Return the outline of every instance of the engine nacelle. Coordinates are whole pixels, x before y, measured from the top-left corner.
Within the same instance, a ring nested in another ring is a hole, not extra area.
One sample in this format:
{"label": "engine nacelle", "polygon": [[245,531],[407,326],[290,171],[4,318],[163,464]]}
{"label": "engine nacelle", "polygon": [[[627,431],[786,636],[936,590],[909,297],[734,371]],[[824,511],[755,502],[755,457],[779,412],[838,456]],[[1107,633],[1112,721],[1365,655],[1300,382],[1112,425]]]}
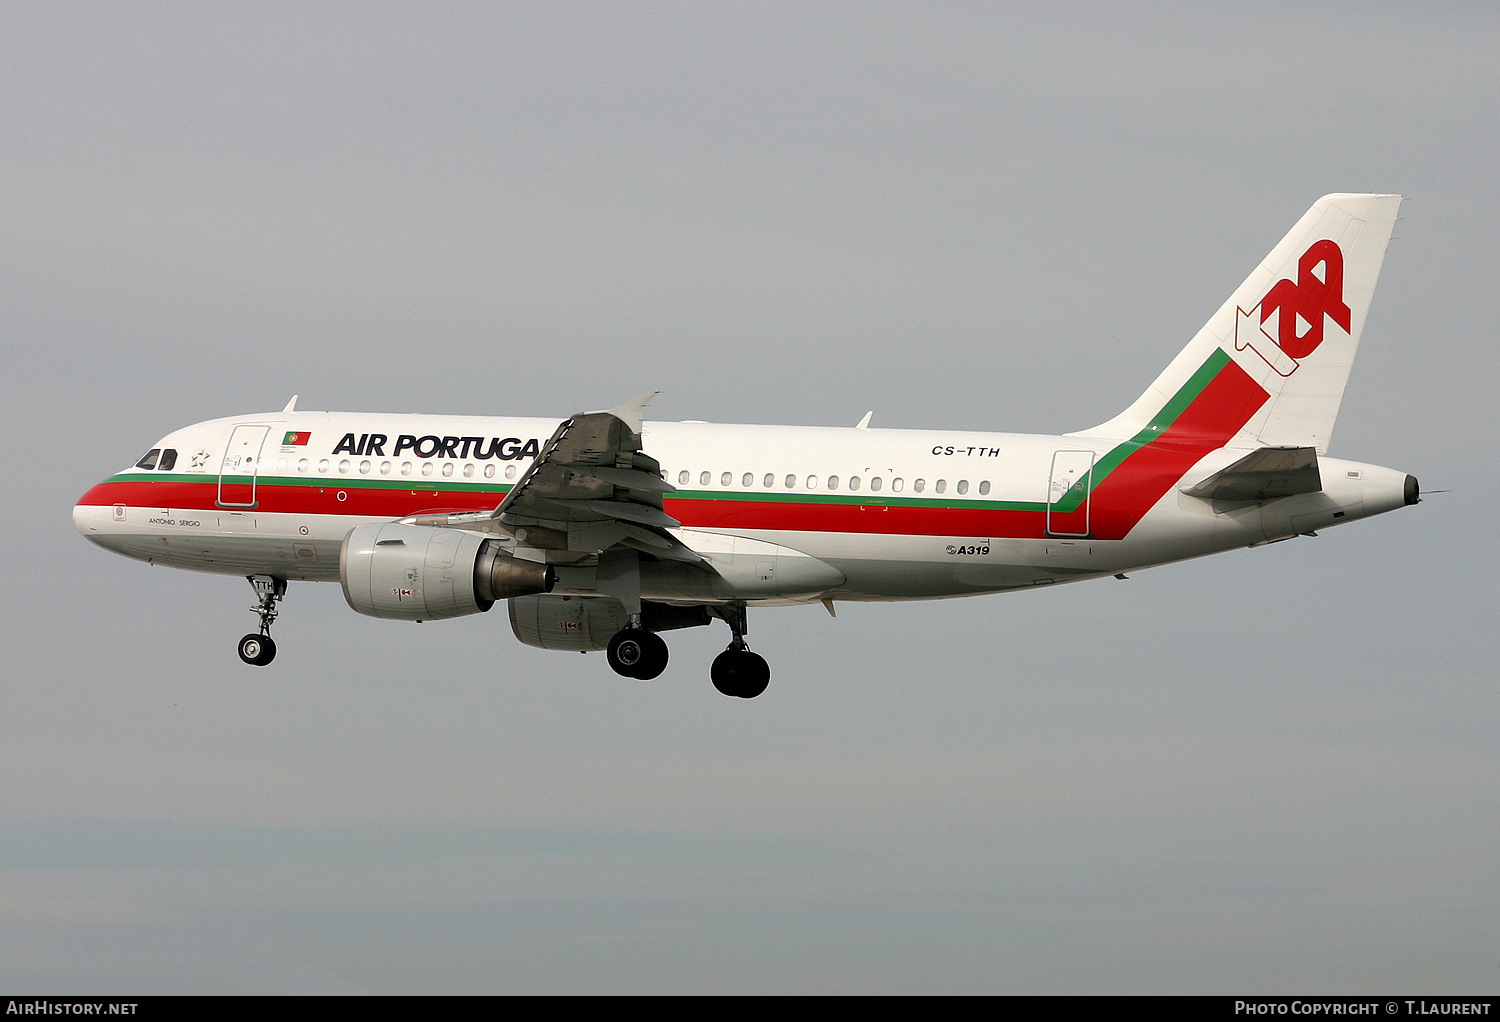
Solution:
{"label": "engine nacelle", "polygon": [[[510,599],[510,615],[513,632],[524,644],[551,650],[581,651],[606,649],[612,636],[625,626],[627,616],[622,602],[610,597],[585,597],[566,595],[533,595]],[[649,631],[656,632],[709,625],[713,617],[706,606],[679,606],[642,601],[642,627]]]}
{"label": "engine nacelle", "polygon": [[613,634],[624,628],[626,621],[625,609],[620,601],[606,597],[586,597],[555,595],[531,595],[510,599],[510,617],[514,634],[522,643],[543,649],[573,651],[605,650]]}
{"label": "engine nacelle", "polygon": [[498,599],[546,593],[552,588],[554,577],[551,567],[513,558],[495,538],[458,529],[386,523],[358,526],[347,535],[340,550],[340,577],[347,603],[357,612],[381,618],[411,620],[435,620],[488,611]]}

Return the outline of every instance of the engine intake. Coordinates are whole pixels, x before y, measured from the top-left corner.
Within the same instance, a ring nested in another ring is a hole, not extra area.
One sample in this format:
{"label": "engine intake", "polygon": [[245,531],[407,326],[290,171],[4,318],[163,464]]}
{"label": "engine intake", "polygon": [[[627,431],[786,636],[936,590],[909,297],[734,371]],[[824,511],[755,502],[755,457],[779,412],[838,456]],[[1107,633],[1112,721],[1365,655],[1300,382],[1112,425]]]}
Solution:
{"label": "engine intake", "polygon": [[550,566],[516,559],[494,538],[453,528],[381,523],[356,527],[346,537],[340,551],[340,577],[347,603],[357,612],[381,618],[419,621],[449,618],[488,611],[497,600],[550,592],[555,580]]}

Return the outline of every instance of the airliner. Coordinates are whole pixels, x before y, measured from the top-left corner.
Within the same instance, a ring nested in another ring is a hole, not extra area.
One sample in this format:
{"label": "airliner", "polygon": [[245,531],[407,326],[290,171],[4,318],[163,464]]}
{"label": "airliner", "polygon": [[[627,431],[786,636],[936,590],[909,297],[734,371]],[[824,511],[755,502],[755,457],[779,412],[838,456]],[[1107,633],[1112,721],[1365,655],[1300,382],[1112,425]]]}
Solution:
{"label": "airliner", "polygon": [[428,621],[486,612],[504,599],[516,638],[540,649],[605,653],[615,673],[644,681],[661,675],[669,658],[662,632],[724,621],[732,638],[709,672],[724,695],[751,699],[767,689],[771,668],[746,642],[749,608],[846,602],[922,600],[1032,590],[1302,536],[1419,502],[1419,482],[1401,471],[1327,457],[1328,446],[1400,202],[1398,195],[1332,194],[1319,199],[1135,402],[1104,424],[1059,436],[871,428],[869,414],[855,427],[820,427],[644,421],[651,393],[612,409],[553,419],[298,411],[295,397],[281,410],[191,424],[158,440],[138,462],[89,489],[73,509],[77,530],[100,547],[153,564],[246,577],[255,590],[260,627],[238,644],[242,661],[263,667],[276,655],[270,631],[290,581],[337,581],[354,611],[385,619]]}

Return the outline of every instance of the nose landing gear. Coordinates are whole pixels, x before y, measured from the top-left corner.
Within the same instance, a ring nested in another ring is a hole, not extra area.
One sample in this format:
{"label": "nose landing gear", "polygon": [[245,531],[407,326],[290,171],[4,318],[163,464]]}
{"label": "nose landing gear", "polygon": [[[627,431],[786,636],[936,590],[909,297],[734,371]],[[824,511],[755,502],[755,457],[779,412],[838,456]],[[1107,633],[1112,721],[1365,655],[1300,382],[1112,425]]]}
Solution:
{"label": "nose landing gear", "polygon": [[257,606],[250,608],[260,616],[260,632],[245,635],[239,642],[238,653],[244,663],[256,666],[264,666],[272,662],[276,653],[276,646],[268,633],[279,612],[276,604],[285,597],[287,580],[268,576],[246,576],[256,593],[258,601]]}
{"label": "nose landing gear", "polygon": [[243,637],[240,641],[238,649],[239,656],[245,663],[256,666],[263,666],[269,664],[275,656],[276,647],[274,641],[267,635],[252,633]]}

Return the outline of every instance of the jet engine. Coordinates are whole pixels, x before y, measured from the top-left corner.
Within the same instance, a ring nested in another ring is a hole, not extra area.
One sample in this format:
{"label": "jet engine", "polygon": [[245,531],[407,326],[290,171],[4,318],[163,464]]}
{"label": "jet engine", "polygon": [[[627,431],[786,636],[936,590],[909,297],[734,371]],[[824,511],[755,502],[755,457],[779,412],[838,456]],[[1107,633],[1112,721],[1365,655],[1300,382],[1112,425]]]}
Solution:
{"label": "jet engine", "polygon": [[347,602],[356,612],[381,618],[411,620],[443,619],[488,611],[497,600],[550,592],[555,580],[551,567],[515,558],[494,538],[458,529],[381,522],[354,528],[346,537],[340,550],[340,579]]}
{"label": "jet engine", "polygon": [[510,600],[510,615],[513,632],[520,641],[528,645],[549,650],[585,651],[606,649],[611,638],[626,625],[626,612],[620,601],[606,597],[584,597],[557,595],[531,595]]}

